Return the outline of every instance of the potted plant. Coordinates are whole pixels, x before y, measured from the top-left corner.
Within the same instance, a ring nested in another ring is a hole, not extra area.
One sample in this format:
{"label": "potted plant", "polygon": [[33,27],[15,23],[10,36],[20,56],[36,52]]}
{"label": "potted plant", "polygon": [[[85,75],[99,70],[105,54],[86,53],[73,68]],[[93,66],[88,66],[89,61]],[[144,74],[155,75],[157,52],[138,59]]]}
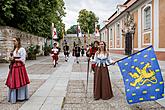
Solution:
{"label": "potted plant", "polygon": [[28,48],[27,55],[28,55],[27,59],[30,60],[36,60],[36,56],[40,51],[39,50],[40,46],[38,45],[32,45]]}
{"label": "potted plant", "polygon": [[51,47],[49,46],[45,46],[44,49],[44,54],[45,56],[49,55],[49,54],[51,51]]}

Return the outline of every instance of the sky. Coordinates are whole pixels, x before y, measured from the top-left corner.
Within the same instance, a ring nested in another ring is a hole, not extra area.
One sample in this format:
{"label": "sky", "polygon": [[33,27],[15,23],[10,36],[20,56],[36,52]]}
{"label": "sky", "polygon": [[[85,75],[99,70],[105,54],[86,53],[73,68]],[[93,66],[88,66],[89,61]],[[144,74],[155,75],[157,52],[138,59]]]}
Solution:
{"label": "sky", "polygon": [[64,0],[66,9],[65,12],[66,10],[66,17],[63,18],[63,22],[65,23],[65,27],[66,31],[68,29],[73,25],[77,24],[78,14],[79,16],[79,11],[83,9],[88,9],[86,10],[91,11],[95,13],[98,18],[99,16],[99,23],[101,26],[101,28],[104,24],[103,21],[108,20],[108,18],[116,11],[116,7],[118,4],[122,4],[127,0]]}

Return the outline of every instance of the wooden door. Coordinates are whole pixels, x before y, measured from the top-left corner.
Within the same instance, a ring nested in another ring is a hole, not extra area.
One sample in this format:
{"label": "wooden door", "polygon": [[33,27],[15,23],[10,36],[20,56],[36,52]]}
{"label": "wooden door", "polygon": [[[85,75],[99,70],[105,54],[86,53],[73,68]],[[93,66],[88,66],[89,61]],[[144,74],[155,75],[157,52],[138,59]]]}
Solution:
{"label": "wooden door", "polygon": [[128,55],[132,54],[132,34],[131,33],[127,33],[125,39],[125,54]]}

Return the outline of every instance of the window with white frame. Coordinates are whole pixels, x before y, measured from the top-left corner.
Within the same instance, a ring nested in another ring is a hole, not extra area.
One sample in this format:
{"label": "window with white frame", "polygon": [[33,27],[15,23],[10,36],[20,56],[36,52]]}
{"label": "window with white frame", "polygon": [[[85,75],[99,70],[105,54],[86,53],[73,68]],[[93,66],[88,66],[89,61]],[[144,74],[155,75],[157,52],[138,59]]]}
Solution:
{"label": "window with white frame", "polygon": [[106,43],[107,35],[107,29],[105,29],[105,31],[104,36],[105,34],[104,40]]}
{"label": "window with white frame", "polygon": [[103,42],[105,38],[104,32],[103,33]]}
{"label": "window with white frame", "polygon": [[152,43],[152,2],[151,2],[147,4],[146,4],[143,9],[142,12],[142,21],[143,25],[142,23],[143,30],[142,39],[142,45],[151,45]]}
{"label": "window with white frame", "polygon": [[118,22],[117,24],[117,28],[116,33],[118,39],[120,36],[120,26]]}
{"label": "window with white frame", "polygon": [[103,36],[103,35],[101,32],[101,40]]}
{"label": "window with white frame", "polygon": [[145,6],[143,11],[144,11],[143,17],[144,15],[143,21],[144,19],[144,30],[150,30],[151,28],[152,18],[151,5],[147,5],[146,8]]}
{"label": "window with white frame", "polygon": [[113,40],[112,27],[110,30],[110,40]]}

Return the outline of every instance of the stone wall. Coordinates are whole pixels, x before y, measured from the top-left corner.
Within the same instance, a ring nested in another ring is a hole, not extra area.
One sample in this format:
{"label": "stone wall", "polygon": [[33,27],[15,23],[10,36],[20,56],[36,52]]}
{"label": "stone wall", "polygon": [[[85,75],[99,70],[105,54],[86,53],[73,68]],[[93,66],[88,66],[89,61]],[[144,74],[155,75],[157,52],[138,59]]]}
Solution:
{"label": "stone wall", "polygon": [[42,55],[43,51],[43,48],[45,39],[43,37],[39,37],[25,32],[23,32],[17,29],[11,27],[7,27],[1,26],[0,29],[0,61],[4,58],[9,56],[11,51],[12,51],[13,47],[13,42],[12,40],[14,36],[22,38],[21,39],[22,48],[23,47],[26,49],[28,49],[26,48],[32,44],[35,45],[39,45],[40,47],[40,51]]}

